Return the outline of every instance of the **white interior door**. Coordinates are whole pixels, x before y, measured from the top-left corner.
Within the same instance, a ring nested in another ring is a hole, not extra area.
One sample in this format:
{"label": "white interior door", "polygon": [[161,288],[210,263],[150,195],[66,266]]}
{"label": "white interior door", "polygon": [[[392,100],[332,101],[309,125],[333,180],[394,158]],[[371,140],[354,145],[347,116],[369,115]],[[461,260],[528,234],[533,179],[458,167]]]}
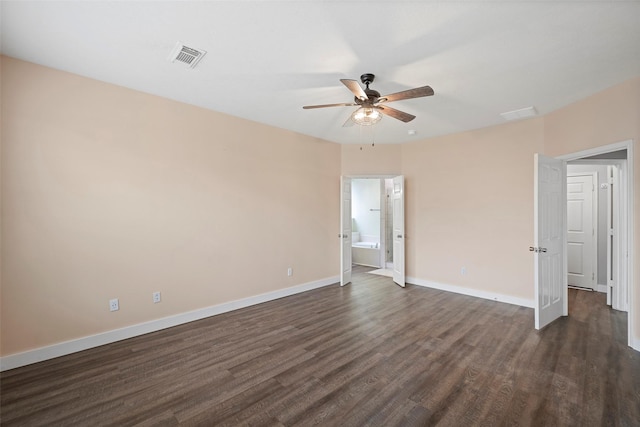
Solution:
{"label": "white interior door", "polygon": [[393,178],[392,202],[393,210],[393,281],[397,284],[405,288],[405,235],[404,212],[404,176],[398,176]]}
{"label": "white interior door", "polygon": [[536,154],[534,160],[534,247],[530,248],[534,253],[535,313],[535,328],[540,329],[563,315],[568,315],[566,276],[566,264],[564,258],[565,227],[566,185],[566,167],[563,161]]}
{"label": "white interior door", "polygon": [[340,248],[341,258],[341,262],[340,285],[343,286],[351,282],[352,268],[352,239],[351,235],[352,221],[351,202],[352,198],[351,193],[351,178],[341,177],[341,209],[340,232],[339,236],[341,240]]}
{"label": "white interior door", "polygon": [[571,175],[567,177],[567,251],[568,285],[581,287],[596,290],[596,265],[597,261],[596,244],[596,228],[595,228],[597,212],[594,208],[594,191],[597,180],[592,173],[587,175]]}

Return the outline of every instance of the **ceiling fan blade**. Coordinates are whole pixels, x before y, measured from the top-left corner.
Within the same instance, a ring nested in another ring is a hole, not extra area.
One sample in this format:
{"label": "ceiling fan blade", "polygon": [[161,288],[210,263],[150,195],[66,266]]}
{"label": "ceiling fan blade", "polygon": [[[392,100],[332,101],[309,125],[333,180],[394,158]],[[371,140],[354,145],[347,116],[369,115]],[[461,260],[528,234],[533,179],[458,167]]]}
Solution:
{"label": "ceiling fan blade", "polygon": [[344,79],[340,79],[340,80],[356,97],[357,98],[363,101],[367,100],[368,98],[367,94],[364,91],[360,85],[356,80]]}
{"label": "ceiling fan blade", "polygon": [[409,99],[434,95],[433,89],[429,86],[424,86],[422,87],[416,88],[403,91],[382,96],[379,98],[378,103],[389,102],[401,100],[405,99]]}
{"label": "ceiling fan blade", "polygon": [[355,106],[359,104],[351,103],[337,103],[335,104],[313,105],[309,106],[304,106],[301,108],[306,109],[324,108],[328,107],[345,106]]}
{"label": "ceiling fan blade", "polygon": [[384,114],[404,122],[408,122],[416,118],[416,116],[391,108],[387,106],[377,106],[373,108],[377,108]]}

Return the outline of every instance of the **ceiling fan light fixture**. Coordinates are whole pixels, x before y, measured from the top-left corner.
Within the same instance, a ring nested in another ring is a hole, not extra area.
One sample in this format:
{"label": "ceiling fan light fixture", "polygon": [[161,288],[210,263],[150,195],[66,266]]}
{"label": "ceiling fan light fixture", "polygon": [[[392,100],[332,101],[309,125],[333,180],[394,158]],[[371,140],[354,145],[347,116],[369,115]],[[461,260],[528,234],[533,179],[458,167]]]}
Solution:
{"label": "ceiling fan light fixture", "polygon": [[[340,79],[340,81],[354,96],[353,102],[303,106],[302,109],[311,109],[342,106],[359,106],[359,108],[350,115],[342,126],[345,127],[350,126],[354,123],[363,126],[370,126],[378,123],[381,119],[383,114],[397,120],[407,123],[416,118],[416,116],[387,106],[386,103],[402,100],[424,97],[434,95],[433,89],[429,86],[425,86],[406,90],[386,95],[381,97],[379,92],[368,87],[374,81],[375,75],[368,73],[361,76],[361,81],[366,87],[364,90],[356,80],[348,79]],[[378,105],[385,102],[384,106]]]}
{"label": "ceiling fan light fixture", "polygon": [[370,107],[361,107],[352,113],[351,118],[353,122],[359,125],[368,126],[373,125],[379,122],[382,118],[382,114],[377,109]]}

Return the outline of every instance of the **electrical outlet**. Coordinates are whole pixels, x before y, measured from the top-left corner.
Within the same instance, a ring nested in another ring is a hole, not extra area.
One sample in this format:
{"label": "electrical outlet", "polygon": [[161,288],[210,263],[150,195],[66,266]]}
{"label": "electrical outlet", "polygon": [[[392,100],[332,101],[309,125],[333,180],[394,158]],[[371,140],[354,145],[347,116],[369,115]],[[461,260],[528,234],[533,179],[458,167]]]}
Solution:
{"label": "electrical outlet", "polygon": [[290,276],[292,276],[293,272],[292,268],[290,266],[287,271],[287,275]]}
{"label": "electrical outlet", "polygon": [[116,297],[116,299],[111,299],[109,302],[109,307],[110,311],[118,311],[119,309],[119,301]]}
{"label": "electrical outlet", "polygon": [[153,295],[153,302],[156,303],[162,302],[161,301],[161,293],[159,292],[154,292]]}

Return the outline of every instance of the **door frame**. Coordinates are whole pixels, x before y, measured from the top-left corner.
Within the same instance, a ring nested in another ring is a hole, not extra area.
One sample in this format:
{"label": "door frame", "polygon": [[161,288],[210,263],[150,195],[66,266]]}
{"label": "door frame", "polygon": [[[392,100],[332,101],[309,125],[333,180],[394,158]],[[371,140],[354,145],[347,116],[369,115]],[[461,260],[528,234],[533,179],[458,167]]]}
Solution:
{"label": "door frame", "polygon": [[[608,190],[608,197],[613,197],[615,204],[613,219],[610,206],[607,210],[607,219],[614,221],[614,230],[617,237],[613,246],[610,243],[609,238],[607,244],[607,261],[608,267],[611,262],[611,256],[614,255],[613,275],[615,283],[624,284],[626,289],[627,301],[621,301],[618,293],[612,301],[611,294],[610,274],[607,271],[607,304],[616,309],[629,312],[629,299],[631,295],[629,288],[629,279],[625,270],[623,271],[626,267],[621,264],[622,260],[620,254],[627,252],[628,239],[627,235],[628,213],[627,206],[630,199],[621,200],[623,196],[627,194],[626,189],[628,178],[628,159],[583,159],[569,162],[572,164],[579,165],[584,165],[607,166],[616,168],[615,176],[617,187],[613,189],[613,194],[610,183]],[[628,262],[628,258],[623,261]],[[632,268],[631,264],[628,268]]]}
{"label": "door frame", "polygon": [[[620,142],[555,157],[566,162],[576,161],[587,162],[584,158],[627,149],[626,173],[621,173],[620,180],[620,198],[626,206],[624,210],[626,214],[625,220],[620,224],[619,235],[626,235],[625,247],[627,256],[620,257],[621,265],[620,272],[626,276],[628,307],[628,345],[636,350],[640,351],[640,343],[634,343],[634,332],[635,309],[634,304],[635,296],[640,290],[634,280],[633,263],[635,259],[634,252],[634,161],[633,140],[627,140]],[[605,161],[615,164],[615,159]],[[566,228],[565,230],[565,243],[566,241]],[[566,255],[566,244],[565,246],[565,257]]]}
{"label": "door frame", "polygon": [[[383,227],[387,226],[384,224],[382,218],[386,221],[386,213],[382,213],[385,208],[386,210],[386,192],[384,189],[384,180],[381,185],[381,196],[380,205],[381,211],[380,236],[381,242],[380,248],[381,254],[380,258],[381,266],[380,268],[385,269],[387,268],[385,255],[387,247],[391,243],[386,241],[386,236],[383,232]],[[357,179],[377,179],[381,180],[392,179],[403,174],[398,173],[396,174],[367,174],[345,175],[341,176],[352,180]],[[342,216],[342,209],[341,214]]]}

